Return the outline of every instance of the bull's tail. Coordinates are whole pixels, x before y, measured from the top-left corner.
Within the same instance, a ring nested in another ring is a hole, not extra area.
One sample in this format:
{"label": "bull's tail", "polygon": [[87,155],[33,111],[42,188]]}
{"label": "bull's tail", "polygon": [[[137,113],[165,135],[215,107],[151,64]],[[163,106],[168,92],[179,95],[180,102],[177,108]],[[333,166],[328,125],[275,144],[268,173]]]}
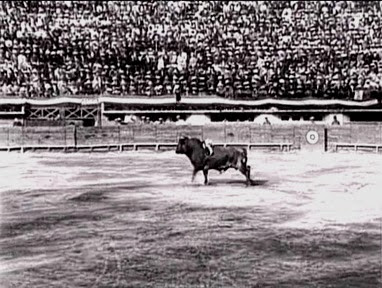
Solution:
{"label": "bull's tail", "polygon": [[247,149],[246,148],[242,148],[242,152],[244,157],[247,157]]}
{"label": "bull's tail", "polygon": [[246,165],[247,161],[247,150],[246,148],[242,148],[242,160],[241,158],[242,163]]}

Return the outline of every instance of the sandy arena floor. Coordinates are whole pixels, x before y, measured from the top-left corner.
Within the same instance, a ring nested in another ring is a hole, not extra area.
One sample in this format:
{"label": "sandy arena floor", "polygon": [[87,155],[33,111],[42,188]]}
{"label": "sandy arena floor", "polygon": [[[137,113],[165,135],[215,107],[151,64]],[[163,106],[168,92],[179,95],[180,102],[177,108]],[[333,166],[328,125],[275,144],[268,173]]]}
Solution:
{"label": "sandy arena floor", "polygon": [[1,232],[0,237],[0,287],[263,287],[381,287],[382,271],[381,226],[382,216],[382,156],[371,154],[275,153],[249,152],[249,160],[256,185],[245,188],[244,177],[234,170],[222,174],[210,172],[210,186],[204,186],[202,173],[198,174],[195,183],[191,183],[191,165],[185,156],[173,152],[142,152],[75,154],[32,154],[2,153],[0,159]]}

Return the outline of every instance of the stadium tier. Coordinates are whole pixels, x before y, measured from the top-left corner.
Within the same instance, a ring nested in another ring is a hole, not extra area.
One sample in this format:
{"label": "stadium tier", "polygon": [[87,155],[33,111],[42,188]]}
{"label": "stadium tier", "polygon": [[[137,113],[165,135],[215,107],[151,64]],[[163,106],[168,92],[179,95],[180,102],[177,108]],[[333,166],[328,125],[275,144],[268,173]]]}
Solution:
{"label": "stadium tier", "polygon": [[260,1],[256,2],[198,1],[185,2],[149,1],[2,1],[0,5],[0,92],[2,96],[15,97],[44,98],[68,95],[119,95],[126,97],[173,95],[191,96],[204,95],[220,96],[231,99],[303,99],[307,98],[322,99],[364,100],[381,94],[382,80],[382,55],[381,18],[382,4],[378,1]]}

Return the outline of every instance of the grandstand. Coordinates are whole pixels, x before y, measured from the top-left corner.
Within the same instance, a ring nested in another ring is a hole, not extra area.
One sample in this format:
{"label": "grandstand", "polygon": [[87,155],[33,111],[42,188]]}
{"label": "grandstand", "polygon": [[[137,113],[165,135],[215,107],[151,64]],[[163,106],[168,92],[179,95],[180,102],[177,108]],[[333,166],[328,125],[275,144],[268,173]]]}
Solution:
{"label": "grandstand", "polygon": [[331,113],[343,113],[350,120],[371,119],[379,121],[380,103],[382,92],[382,49],[381,24],[382,4],[377,1],[150,1],[2,1],[0,5],[0,78],[1,98],[0,113],[2,118],[43,119],[90,119],[89,125],[100,124],[102,115],[109,119],[120,118],[130,114],[153,115],[160,110],[173,118],[179,114],[205,114],[214,121],[224,120],[225,116],[212,116],[219,112],[246,111],[252,120],[259,114],[270,113],[286,118],[315,116],[320,119]]}

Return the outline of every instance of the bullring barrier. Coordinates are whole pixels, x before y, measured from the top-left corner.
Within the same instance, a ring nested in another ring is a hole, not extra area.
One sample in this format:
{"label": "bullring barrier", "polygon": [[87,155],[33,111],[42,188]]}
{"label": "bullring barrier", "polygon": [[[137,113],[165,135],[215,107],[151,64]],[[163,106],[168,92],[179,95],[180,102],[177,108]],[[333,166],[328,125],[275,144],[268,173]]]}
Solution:
{"label": "bullring barrier", "polygon": [[120,151],[146,149],[164,150],[174,148],[180,136],[196,137],[202,139],[210,138],[215,145],[247,147],[249,149],[275,149],[283,151],[302,150],[331,151],[335,152],[345,149],[352,149],[358,151],[368,148],[378,153],[382,144],[382,124],[355,124],[339,126],[309,125],[276,125],[264,126],[252,123],[216,123],[203,126],[177,126],[172,124],[156,125],[149,124],[137,125],[126,125],[110,127],[75,127],[71,126],[53,127],[0,127],[0,151],[36,151],[40,150],[49,151]]}

